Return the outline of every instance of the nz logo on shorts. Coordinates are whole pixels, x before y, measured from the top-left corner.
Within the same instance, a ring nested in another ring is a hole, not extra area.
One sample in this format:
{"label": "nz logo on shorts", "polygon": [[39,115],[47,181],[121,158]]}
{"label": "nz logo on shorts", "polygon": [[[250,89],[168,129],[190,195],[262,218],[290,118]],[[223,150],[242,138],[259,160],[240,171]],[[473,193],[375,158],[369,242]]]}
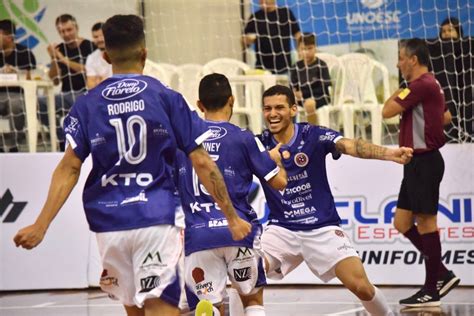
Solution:
{"label": "nz logo on shorts", "polygon": [[160,285],[160,280],[159,276],[148,276],[150,277],[143,278],[140,280],[141,288],[140,293],[144,293],[149,292]]}
{"label": "nz logo on shorts", "polygon": [[113,101],[118,101],[127,99],[132,97],[142,92],[147,88],[147,84],[145,81],[131,78],[127,78],[110,84],[102,91],[102,95],[105,99]]}
{"label": "nz logo on shorts", "polygon": [[234,277],[237,282],[243,282],[249,280],[251,277],[251,272],[250,267],[246,267],[238,269],[233,269]]}

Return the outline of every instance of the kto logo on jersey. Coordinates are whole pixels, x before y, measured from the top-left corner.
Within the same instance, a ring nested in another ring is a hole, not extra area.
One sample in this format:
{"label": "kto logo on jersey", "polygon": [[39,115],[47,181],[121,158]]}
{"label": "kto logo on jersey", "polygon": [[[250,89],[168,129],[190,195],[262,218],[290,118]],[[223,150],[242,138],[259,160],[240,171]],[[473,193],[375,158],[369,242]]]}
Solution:
{"label": "kto logo on jersey", "polygon": [[308,164],[309,160],[308,156],[304,153],[300,152],[301,153],[296,154],[294,158],[294,161],[296,165],[300,167],[304,167]]}
{"label": "kto logo on jersey", "polygon": [[211,136],[205,140],[207,141],[211,141],[219,139],[223,137],[227,134],[227,130],[225,128],[217,126],[209,126],[209,130],[211,131]]}
{"label": "kto logo on jersey", "polygon": [[147,88],[147,83],[142,80],[128,78],[117,82],[115,82],[109,85],[102,91],[102,95],[105,99],[115,101],[124,100],[132,97],[138,94],[143,91]]}

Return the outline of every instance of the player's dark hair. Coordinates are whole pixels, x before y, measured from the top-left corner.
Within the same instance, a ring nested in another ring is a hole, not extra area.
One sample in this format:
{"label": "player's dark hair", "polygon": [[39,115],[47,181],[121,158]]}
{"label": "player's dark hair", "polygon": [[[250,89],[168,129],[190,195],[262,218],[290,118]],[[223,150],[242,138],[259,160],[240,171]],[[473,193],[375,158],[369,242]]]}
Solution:
{"label": "player's dark hair", "polygon": [[104,23],[102,22],[98,22],[96,23],[92,26],[91,31],[94,32],[99,30],[103,28],[102,27]]}
{"label": "player's dark hair", "polygon": [[306,46],[312,45],[316,45],[316,37],[314,33],[303,33],[301,37],[300,37],[298,41],[298,45],[303,44]]}
{"label": "player's dark hair", "polygon": [[125,49],[131,47],[136,46],[145,42],[144,26],[141,18],[136,15],[115,15],[107,20],[102,27],[105,41],[106,49]]}
{"label": "player's dark hair", "polygon": [[224,107],[232,95],[232,90],[229,82],[226,76],[218,73],[215,73],[204,76],[201,80],[199,86],[199,99],[202,104],[206,110],[212,112],[220,109]]}
{"label": "player's dark hair", "polygon": [[440,28],[439,36],[441,39],[442,27],[445,25],[451,24],[457,32],[458,36],[457,40],[458,39],[460,39],[464,37],[463,29],[461,24],[459,20],[457,18],[453,17],[448,17],[441,23]]}
{"label": "player's dark hair", "polygon": [[262,102],[265,97],[266,97],[278,95],[285,95],[289,104],[290,107],[296,104],[295,97],[293,92],[289,87],[281,85],[276,85],[271,87],[264,92],[262,98]]}
{"label": "player's dark hair", "polygon": [[420,65],[427,66],[427,68],[430,64],[430,57],[429,50],[424,40],[418,38],[414,38],[401,42],[401,47],[405,48],[406,54],[411,57],[412,56],[417,56],[418,61]]}
{"label": "player's dark hair", "polygon": [[61,23],[65,23],[69,21],[71,21],[77,25],[77,23],[76,18],[69,14],[62,14],[56,18],[55,24],[56,26]]}
{"label": "player's dark hair", "polygon": [[0,30],[1,30],[7,35],[14,35],[16,31],[16,28],[15,23],[8,19],[5,19],[0,21]]}

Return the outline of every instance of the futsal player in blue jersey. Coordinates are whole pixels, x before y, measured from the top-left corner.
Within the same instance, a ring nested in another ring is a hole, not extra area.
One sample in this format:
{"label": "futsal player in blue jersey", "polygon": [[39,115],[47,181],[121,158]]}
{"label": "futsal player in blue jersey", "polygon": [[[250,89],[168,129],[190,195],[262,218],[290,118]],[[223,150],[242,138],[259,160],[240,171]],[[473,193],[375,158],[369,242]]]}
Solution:
{"label": "futsal player in blue jersey", "polygon": [[270,155],[260,141],[250,132],[228,122],[231,118],[234,99],[228,79],[224,75],[215,73],[206,76],[200,81],[198,107],[204,112],[206,125],[213,135],[204,141],[203,146],[217,164],[223,175],[233,204],[239,216],[252,224],[252,232],[240,241],[234,241],[227,227],[227,221],[212,198],[199,182],[188,159],[182,154],[178,159],[177,170],[178,186],[186,218],[185,241],[185,277],[188,302],[192,311],[199,300],[207,300],[214,304],[214,316],[224,315],[224,307],[222,303],[225,296],[227,276],[240,295],[244,305],[246,316],[258,316],[265,315],[263,304],[263,286],[266,282],[260,245],[260,237],[262,229],[255,212],[250,205],[247,199],[254,175],[273,189],[280,190],[285,188],[287,181],[286,171],[280,167],[281,158],[277,147]]}
{"label": "futsal player in blue jersey", "polygon": [[63,124],[68,145],[64,155],[54,172],[47,199],[35,223],[20,230],[14,238],[16,245],[30,250],[41,242],[49,226],[77,182],[83,161],[91,154],[93,166],[85,185],[83,195],[83,203],[90,229],[96,234],[103,267],[101,286],[103,290],[121,301],[124,305],[128,315],[179,315],[178,303],[184,284],[183,265],[180,259],[183,250],[182,229],[182,213],[177,212],[174,196],[175,187],[173,175],[176,153],[178,148],[187,154],[203,185],[217,202],[227,221],[233,239],[240,240],[250,233],[251,225],[239,217],[230,201],[222,175],[201,144],[211,133],[194,111],[190,111],[182,96],[166,87],[155,79],[142,75],[147,53],[142,19],[134,15],[116,15],[107,20],[103,27],[106,46],[105,57],[112,65],[114,75],[78,99]]}
{"label": "futsal player in blue jersey", "polygon": [[408,162],[412,155],[412,149],[403,147],[399,148],[387,148],[371,144],[359,139],[347,139],[334,130],[302,123],[293,123],[297,108],[293,92],[287,87],[278,85],[270,88],[263,95],[263,112],[268,129],[261,136],[262,142],[269,151],[281,142],[282,163],[288,174],[288,184],[285,190],[280,192],[262,183],[268,205],[270,209],[269,223],[262,236],[262,246],[265,253],[267,269],[267,277],[274,279],[282,278],[304,262],[317,277],[326,282],[336,277],[352,292],[359,298],[367,311],[373,315],[392,315],[383,294],[371,284],[367,277],[361,261],[347,236],[339,226],[341,221],[336,209],[333,196],[328,183],[325,160],[330,152],[335,159],[344,153],[359,158],[389,160],[404,164]]}

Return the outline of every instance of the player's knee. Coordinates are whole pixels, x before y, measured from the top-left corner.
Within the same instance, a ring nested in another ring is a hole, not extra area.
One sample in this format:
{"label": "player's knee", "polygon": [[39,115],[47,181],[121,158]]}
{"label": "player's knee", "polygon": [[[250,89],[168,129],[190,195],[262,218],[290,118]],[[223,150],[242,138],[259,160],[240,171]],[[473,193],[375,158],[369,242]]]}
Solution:
{"label": "player's knee", "polygon": [[356,283],[351,291],[352,292],[361,300],[366,301],[371,301],[375,294],[375,290],[373,286],[368,282],[356,282]]}
{"label": "player's knee", "polygon": [[413,222],[405,220],[405,219],[395,217],[394,220],[394,226],[397,231],[403,234],[407,232],[413,225]]}

